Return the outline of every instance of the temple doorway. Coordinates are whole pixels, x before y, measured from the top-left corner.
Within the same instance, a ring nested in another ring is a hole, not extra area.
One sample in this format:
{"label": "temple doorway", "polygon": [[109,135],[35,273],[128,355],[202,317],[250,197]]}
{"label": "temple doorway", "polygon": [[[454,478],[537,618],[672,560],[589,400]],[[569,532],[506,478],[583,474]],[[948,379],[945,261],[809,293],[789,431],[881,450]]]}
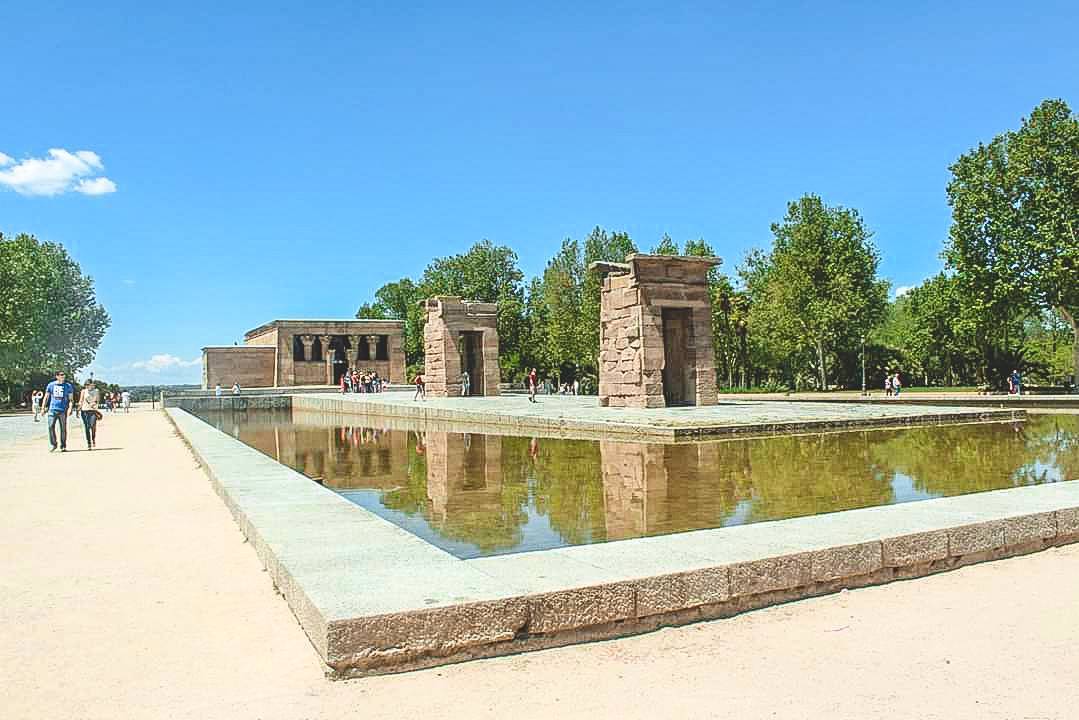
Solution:
{"label": "temple doorway", "polygon": [[695,395],[692,378],[691,347],[690,329],[692,312],[689,308],[663,308],[662,313],[664,351],[664,367],[662,375],[664,398],[667,406],[694,405]]}
{"label": "temple doorway", "polygon": [[470,388],[469,395],[481,396],[485,395],[483,364],[483,331],[466,331],[461,333],[461,358],[462,372],[467,373],[470,381]]}

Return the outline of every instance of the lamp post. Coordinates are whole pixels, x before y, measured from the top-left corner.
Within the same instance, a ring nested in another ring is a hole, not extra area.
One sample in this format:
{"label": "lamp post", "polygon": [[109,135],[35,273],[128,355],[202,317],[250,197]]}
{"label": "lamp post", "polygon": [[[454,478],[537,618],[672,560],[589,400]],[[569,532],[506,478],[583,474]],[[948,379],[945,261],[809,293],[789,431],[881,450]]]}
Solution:
{"label": "lamp post", "polygon": [[863,335],[861,339],[861,347],[862,375],[861,388],[863,398],[866,394],[866,375],[865,352],[865,345],[866,337]]}

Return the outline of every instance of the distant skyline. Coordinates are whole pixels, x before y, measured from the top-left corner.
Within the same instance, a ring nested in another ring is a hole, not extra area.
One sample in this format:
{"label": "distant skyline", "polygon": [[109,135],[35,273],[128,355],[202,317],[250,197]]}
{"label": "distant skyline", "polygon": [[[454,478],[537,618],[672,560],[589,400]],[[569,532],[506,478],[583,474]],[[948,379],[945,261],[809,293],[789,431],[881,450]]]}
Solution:
{"label": "distant skyline", "polygon": [[0,11],[7,71],[0,74],[0,231],[62,243],[90,276],[113,322],[91,369],[102,379],[128,384],[199,382],[201,346],[241,341],[244,331],[279,317],[349,317],[386,281],[419,276],[431,258],[461,252],[483,238],[514,248],[526,277],[539,274],[566,236],[581,239],[595,226],[628,232],[644,251],[666,232],[679,243],[702,237],[714,247],[731,274],[749,249],[767,246],[788,202],[808,192],[861,213],[882,255],[881,274],[901,293],[937,272],[950,218],[945,193],[949,165],[963,152],[1012,127],[1046,97],[1079,105],[1079,7],[1074,3],[906,3],[893,7],[843,3],[732,5],[684,3],[548,4],[531,9],[492,3],[360,6],[349,2],[187,4],[173,9],[108,0],[77,8],[54,2],[8,3]]}

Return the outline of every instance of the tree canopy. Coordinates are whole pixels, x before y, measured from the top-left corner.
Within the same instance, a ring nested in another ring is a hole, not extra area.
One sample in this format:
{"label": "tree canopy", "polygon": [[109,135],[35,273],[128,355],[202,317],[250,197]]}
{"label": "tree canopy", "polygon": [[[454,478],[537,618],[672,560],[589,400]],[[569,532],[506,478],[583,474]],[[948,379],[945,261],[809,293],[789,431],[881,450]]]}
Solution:
{"label": "tree canopy", "polygon": [[0,233],[0,387],[9,398],[20,393],[23,385],[35,377],[63,369],[73,374],[91,362],[110,322],[108,315],[96,299],[93,282],[59,244],[39,241],[32,235],[24,234],[7,237]]}
{"label": "tree canopy", "polygon": [[1001,321],[1041,310],[1057,311],[1073,330],[1073,370],[1079,374],[1079,166],[1079,121],[1062,100],[1045,100],[1013,131],[1007,131],[963,155],[951,166],[952,178],[947,189],[953,220],[944,257],[955,272],[970,309],[968,323],[982,352],[986,372],[993,370],[988,362],[993,341],[992,331]]}
{"label": "tree canopy", "polygon": [[750,254],[741,270],[750,298],[749,326],[770,348],[772,354],[778,357],[803,356],[814,363],[820,388],[828,387],[828,357],[840,349],[860,343],[884,318],[888,285],[877,277],[879,255],[857,211],[840,207],[829,208],[816,195],[807,195],[789,204],[784,221],[772,225],[773,243],[771,251]]}

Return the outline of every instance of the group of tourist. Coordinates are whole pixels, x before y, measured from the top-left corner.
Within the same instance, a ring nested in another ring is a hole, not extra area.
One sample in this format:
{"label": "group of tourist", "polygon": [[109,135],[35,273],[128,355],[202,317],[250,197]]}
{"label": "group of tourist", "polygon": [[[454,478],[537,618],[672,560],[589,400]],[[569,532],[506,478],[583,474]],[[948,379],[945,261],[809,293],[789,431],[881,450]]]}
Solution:
{"label": "group of tourist", "polygon": [[898,370],[897,372],[885,374],[884,387],[885,395],[889,397],[898,397],[903,386]]}
{"label": "group of tourist", "polygon": [[341,375],[340,382],[341,393],[378,393],[383,391],[385,383],[384,379],[379,376],[377,372],[361,372],[354,368],[349,368]]}
{"label": "group of tourist", "polygon": [[545,379],[543,383],[544,394],[551,395],[555,394],[566,395],[576,395],[580,394],[580,384],[577,379],[572,382],[556,383],[549,379]]}
{"label": "group of tourist", "polygon": [[[233,395],[241,395],[241,388],[238,382],[234,382],[234,384],[231,391]],[[214,392],[216,397],[220,397],[224,394],[220,384],[215,384]]]}
{"label": "group of tourist", "polygon": [[87,448],[92,451],[97,445],[97,423],[103,417],[101,407],[110,413],[120,409],[129,413],[131,404],[131,393],[126,390],[101,393],[93,379],[87,381],[76,399],[74,385],[67,381],[65,372],[59,371],[43,391],[35,391],[31,397],[35,423],[41,415],[47,418],[50,451],[67,452],[67,417],[78,412],[83,423]]}

